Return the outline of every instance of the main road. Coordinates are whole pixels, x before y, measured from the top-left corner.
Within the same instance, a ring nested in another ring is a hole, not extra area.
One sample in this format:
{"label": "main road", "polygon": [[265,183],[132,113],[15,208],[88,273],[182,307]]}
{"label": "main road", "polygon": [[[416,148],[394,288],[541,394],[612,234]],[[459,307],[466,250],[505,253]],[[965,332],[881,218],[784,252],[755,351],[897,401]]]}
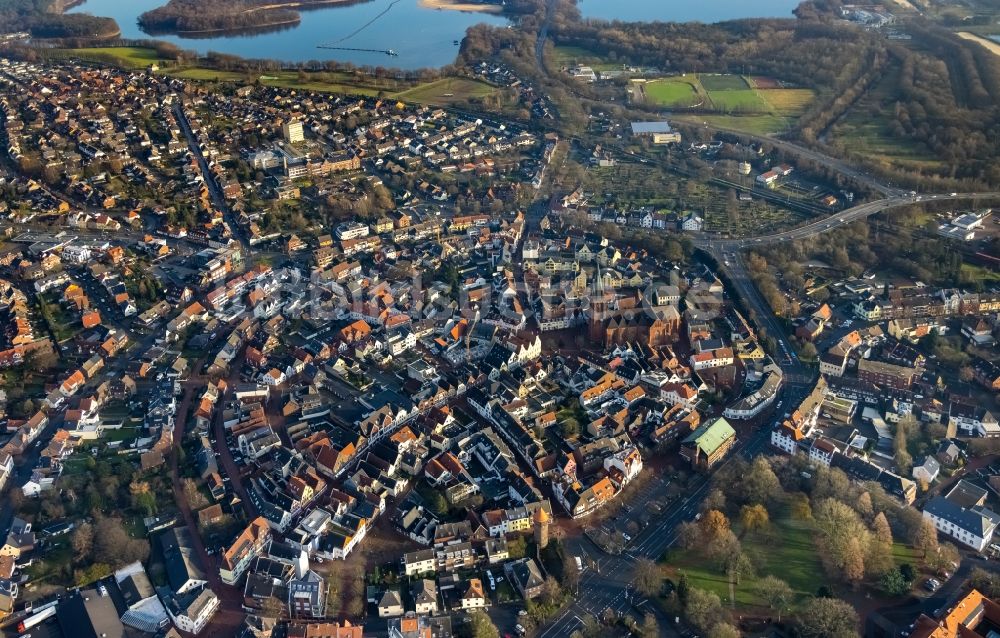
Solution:
{"label": "main road", "polygon": [[698,247],[717,254],[724,254],[729,251],[738,251],[760,245],[772,244],[806,238],[832,230],[892,208],[908,205],[937,201],[980,199],[1000,199],[1000,192],[977,192],[973,193],[957,193],[930,195],[915,195],[895,196],[864,203],[796,228],[781,232],[744,238],[724,239],[717,239],[707,234],[700,234],[693,237],[693,243]]}
{"label": "main road", "polygon": [[246,251],[250,247],[249,240],[243,231],[210,169],[208,162],[204,155],[185,111],[184,104],[181,100],[177,100],[174,105],[173,110],[176,119],[188,143],[189,148],[199,165],[203,180],[208,190],[213,205],[221,212],[234,237],[238,239]]}
{"label": "main road", "polygon": [[[583,625],[587,616],[598,618],[608,609],[620,615],[634,608],[642,612],[654,613],[658,618],[662,635],[672,636],[677,634],[673,627],[673,619],[666,616],[655,603],[644,604],[643,596],[633,586],[634,563],[639,559],[658,560],[677,539],[677,527],[683,522],[693,520],[712,485],[709,476],[701,475],[694,480],[686,497],[674,502],[629,541],[621,555],[606,555],[587,539],[579,542],[579,550],[599,557],[584,571],[572,603],[561,611],[556,618],[536,633],[537,638],[564,638]],[[767,448],[770,436],[769,428],[761,428],[737,445],[734,452],[723,465],[738,457],[751,459],[760,454]]]}

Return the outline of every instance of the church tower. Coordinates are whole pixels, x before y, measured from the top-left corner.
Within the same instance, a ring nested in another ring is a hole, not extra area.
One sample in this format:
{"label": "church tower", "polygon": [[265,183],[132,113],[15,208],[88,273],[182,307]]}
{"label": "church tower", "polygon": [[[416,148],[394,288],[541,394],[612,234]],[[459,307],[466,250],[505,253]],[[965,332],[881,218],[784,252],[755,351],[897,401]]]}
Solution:
{"label": "church tower", "polygon": [[535,512],[533,517],[534,525],[534,538],[538,549],[543,549],[547,546],[549,538],[549,532],[550,516],[543,507],[538,507]]}

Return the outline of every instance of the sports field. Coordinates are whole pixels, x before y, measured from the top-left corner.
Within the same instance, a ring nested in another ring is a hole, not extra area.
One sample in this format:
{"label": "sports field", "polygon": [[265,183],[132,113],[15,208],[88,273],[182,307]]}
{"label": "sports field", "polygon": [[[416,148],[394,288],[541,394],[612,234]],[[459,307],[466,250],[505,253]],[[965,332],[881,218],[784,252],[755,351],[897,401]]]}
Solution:
{"label": "sports field", "polygon": [[816,95],[811,89],[789,88],[787,83],[768,77],[715,74],[687,74],[660,78],[647,82],[634,82],[630,90],[633,100],[654,105],[677,109],[673,116],[683,120],[710,121],[718,126],[764,135],[781,133],[794,126],[796,118],[804,112]]}
{"label": "sports field", "polygon": [[805,89],[783,88],[784,84],[769,78],[756,78],[748,79],[738,75],[710,74],[688,74],[662,78],[643,83],[635,83],[633,92],[638,101],[673,108],[699,108],[703,110],[729,114],[762,115],[793,117],[802,113],[814,96],[811,90]]}
{"label": "sports field", "polygon": [[711,91],[709,95],[716,110],[723,112],[765,113],[771,110],[758,91],[748,89],[742,90],[727,90]]}
{"label": "sports field", "polygon": [[702,99],[699,95],[699,89],[696,78],[692,75],[691,79],[683,77],[667,78],[646,83],[642,87],[646,101],[667,106],[678,107],[689,107],[698,104]]}
{"label": "sports field", "polygon": [[710,92],[719,91],[736,91],[745,90],[750,88],[742,76],[730,75],[713,74],[711,75],[700,75],[699,78],[703,87]]}

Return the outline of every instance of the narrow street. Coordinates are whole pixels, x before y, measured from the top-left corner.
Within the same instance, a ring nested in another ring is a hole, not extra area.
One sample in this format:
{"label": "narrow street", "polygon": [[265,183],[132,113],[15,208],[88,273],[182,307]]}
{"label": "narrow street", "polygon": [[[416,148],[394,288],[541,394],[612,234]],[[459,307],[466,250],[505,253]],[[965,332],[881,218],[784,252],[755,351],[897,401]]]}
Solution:
{"label": "narrow street", "polygon": [[240,500],[248,521],[252,520],[257,514],[248,496],[239,467],[234,460],[226,439],[226,431],[224,423],[224,407],[230,399],[233,387],[240,382],[239,371],[242,367],[245,353],[241,353],[231,364],[231,375],[226,379],[227,387],[227,392],[219,398],[213,421],[214,443],[218,458],[222,465],[223,477],[228,477],[228,482]]}
{"label": "narrow street", "polygon": [[198,558],[205,570],[208,585],[220,599],[220,608],[203,632],[210,636],[234,636],[241,625],[245,614],[242,609],[242,595],[240,590],[223,584],[219,575],[218,560],[208,554],[201,537],[196,518],[185,495],[179,469],[179,449],[183,441],[187,420],[196,391],[204,387],[204,381],[192,379],[186,382],[183,396],[178,405],[174,431],[174,444],[169,457],[169,465],[175,502],[188,529]]}

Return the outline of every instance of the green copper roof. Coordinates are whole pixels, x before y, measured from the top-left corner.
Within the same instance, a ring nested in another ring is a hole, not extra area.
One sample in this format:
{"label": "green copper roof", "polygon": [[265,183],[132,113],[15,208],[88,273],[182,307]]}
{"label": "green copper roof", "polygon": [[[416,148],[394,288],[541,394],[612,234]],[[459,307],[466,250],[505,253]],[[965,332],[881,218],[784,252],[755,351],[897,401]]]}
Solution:
{"label": "green copper roof", "polygon": [[725,419],[720,417],[699,427],[683,440],[683,444],[695,444],[705,455],[710,455],[716,451],[723,443],[735,435],[735,431],[731,425]]}

